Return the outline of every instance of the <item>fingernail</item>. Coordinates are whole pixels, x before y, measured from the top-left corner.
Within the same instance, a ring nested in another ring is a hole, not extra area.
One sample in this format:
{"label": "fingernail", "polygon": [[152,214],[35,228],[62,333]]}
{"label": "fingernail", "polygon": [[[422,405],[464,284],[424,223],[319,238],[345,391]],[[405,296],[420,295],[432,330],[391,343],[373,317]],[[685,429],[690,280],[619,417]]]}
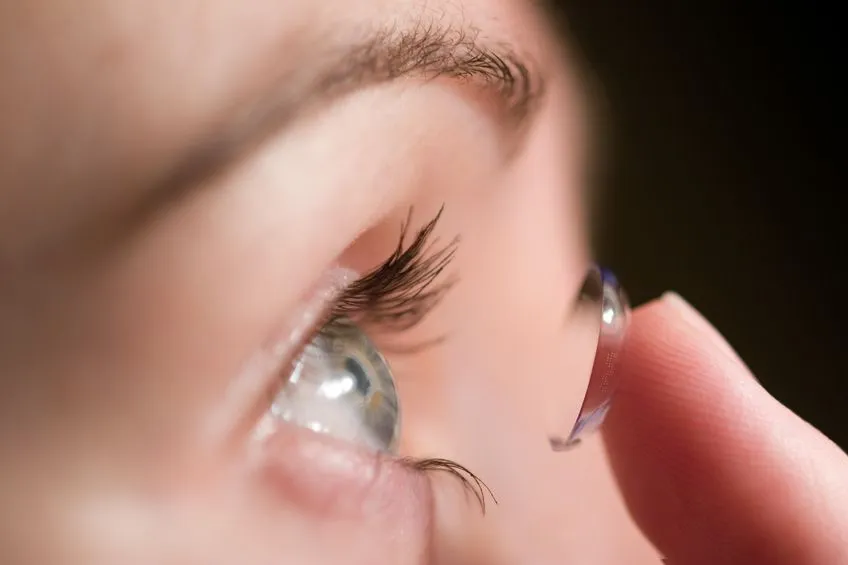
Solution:
{"label": "fingernail", "polygon": [[706,339],[717,349],[726,355],[734,362],[747,368],[744,362],[738,354],[715,327],[697,310],[681,296],[675,292],[669,291],[662,295],[661,300],[672,306],[677,311],[681,318]]}

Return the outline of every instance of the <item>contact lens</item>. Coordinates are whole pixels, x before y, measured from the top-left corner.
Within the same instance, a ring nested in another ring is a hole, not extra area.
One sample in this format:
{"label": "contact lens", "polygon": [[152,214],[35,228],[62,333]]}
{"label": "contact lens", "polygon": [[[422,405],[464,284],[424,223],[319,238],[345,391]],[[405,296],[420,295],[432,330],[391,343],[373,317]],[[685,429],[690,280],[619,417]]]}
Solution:
{"label": "contact lens", "polygon": [[395,451],[400,431],[400,408],[394,380],[388,364],[368,337],[355,325],[347,321],[333,321],[325,326],[303,350],[272,404],[269,415],[271,419],[277,419],[304,427],[319,433],[324,433],[380,451]]}
{"label": "contact lens", "polygon": [[557,451],[567,449],[576,445],[588,434],[598,429],[602,423],[611,405],[620,377],[619,368],[622,350],[629,323],[630,312],[627,298],[617,279],[612,272],[594,266],[585,279],[580,295],[583,310],[588,312],[589,331],[596,332],[597,338],[588,386],[577,419],[570,432],[562,434],[556,429],[549,437],[551,447]]}

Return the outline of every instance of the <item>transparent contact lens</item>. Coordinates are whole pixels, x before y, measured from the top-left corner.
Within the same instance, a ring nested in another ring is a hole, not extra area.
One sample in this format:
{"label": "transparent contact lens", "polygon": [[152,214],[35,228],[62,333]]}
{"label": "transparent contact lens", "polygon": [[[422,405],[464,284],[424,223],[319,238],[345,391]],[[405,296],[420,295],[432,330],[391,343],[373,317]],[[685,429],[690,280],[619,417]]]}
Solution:
{"label": "transparent contact lens", "polygon": [[584,282],[580,298],[583,311],[587,312],[585,328],[597,336],[596,344],[587,390],[576,421],[570,432],[563,433],[555,429],[549,438],[551,446],[554,450],[563,450],[575,446],[586,436],[600,427],[611,405],[620,377],[619,368],[622,350],[629,323],[630,312],[627,298],[616,277],[609,271],[593,266]]}
{"label": "transparent contact lens", "polygon": [[268,417],[305,427],[319,433],[325,433],[375,450],[392,452],[396,449],[400,430],[400,407],[392,374],[386,361],[365,334],[351,322],[335,321],[326,326],[304,349],[272,404]]}

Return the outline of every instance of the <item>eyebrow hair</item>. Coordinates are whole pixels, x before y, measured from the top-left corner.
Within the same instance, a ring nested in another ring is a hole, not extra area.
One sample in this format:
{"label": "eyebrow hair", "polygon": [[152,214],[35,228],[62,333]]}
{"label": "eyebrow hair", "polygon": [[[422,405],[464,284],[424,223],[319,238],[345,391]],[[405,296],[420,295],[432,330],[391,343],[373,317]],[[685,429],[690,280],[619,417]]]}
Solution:
{"label": "eyebrow hair", "polygon": [[227,170],[267,140],[310,111],[361,88],[390,82],[401,77],[419,78],[424,81],[445,77],[467,82],[493,94],[504,110],[505,121],[518,130],[527,120],[543,95],[543,82],[526,58],[519,57],[513,48],[503,43],[487,44],[479,40],[481,34],[476,28],[447,26],[437,23],[418,23],[407,28],[396,26],[378,31],[366,39],[324,56],[321,65],[299,66],[294,73],[309,71],[311,78],[304,80],[289,73],[277,78],[272,88],[245,105],[241,103],[223,123],[218,123],[166,172],[119,221],[121,232],[146,224],[152,216],[184,197],[205,181]]}

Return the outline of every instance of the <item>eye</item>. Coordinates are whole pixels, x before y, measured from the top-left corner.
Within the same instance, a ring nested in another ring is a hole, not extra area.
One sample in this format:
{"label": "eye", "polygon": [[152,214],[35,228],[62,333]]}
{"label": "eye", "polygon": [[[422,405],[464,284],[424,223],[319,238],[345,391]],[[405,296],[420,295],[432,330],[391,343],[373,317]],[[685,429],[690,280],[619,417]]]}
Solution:
{"label": "eye", "polygon": [[[400,419],[400,404],[393,374],[388,363],[368,334],[390,339],[417,326],[440,301],[453,281],[444,274],[454,255],[457,239],[439,248],[434,232],[441,210],[407,242],[407,234],[412,218],[412,210],[401,227],[399,240],[394,250],[381,265],[346,285],[335,298],[323,324],[294,360],[278,370],[272,400],[258,431],[260,437],[272,432],[281,423],[288,423],[331,435],[379,451],[395,453],[401,432]],[[422,344],[412,344],[404,349],[420,351]]]}
{"label": "eye", "polygon": [[347,319],[329,321],[304,349],[271,405],[270,414],[272,418],[338,437],[380,451],[395,452],[400,432],[400,409],[394,378],[387,362],[363,331]]}
{"label": "eye", "polygon": [[[292,425],[335,436],[373,450],[396,455],[401,432],[401,407],[392,370],[369,335],[389,336],[403,333],[417,326],[441,300],[456,281],[446,273],[459,243],[455,237],[441,247],[433,233],[442,211],[420,228],[407,245],[406,236],[412,217],[411,209],[395,249],[381,265],[348,285],[336,296],[325,322],[293,360],[276,371],[278,378],[267,407],[254,430],[254,437],[260,440],[270,437],[283,425]],[[492,493],[481,479],[461,464],[439,457],[418,458],[394,456],[396,462],[420,473],[446,473],[455,477],[477,501],[485,513],[487,498],[496,501]],[[421,342],[384,345],[384,349],[399,354],[416,354],[428,347],[442,343],[442,335]]]}

